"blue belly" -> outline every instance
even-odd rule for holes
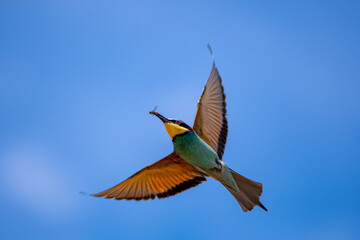
[[[218,157],[215,151],[194,132],[189,132],[185,134],[175,137],[173,143],[175,152],[187,162],[190,164],[205,170],[209,169],[218,168],[218,164],[216,162]]]

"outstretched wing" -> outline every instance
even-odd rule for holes
[[[187,163],[175,153],[171,153],[171,154],[151,165],[147,166],[119,184],[107,190],[91,195],[98,197],[114,198],[118,200],[125,199],[129,200],[133,199],[138,200],[143,200],[154,199],[156,195],[159,198],[165,198],[176,194],[186,190],[199,184],[203,181],[206,181],[205,175],[197,170],[191,165]]]
[[[227,137],[228,129],[228,123],[226,117],[226,106],[224,90],[222,84],[222,82],[217,69],[214,62],[213,64],[210,76],[199,100],[195,119],[193,127],[194,131],[207,143],[216,151],[220,159],[222,158],[224,151]]]

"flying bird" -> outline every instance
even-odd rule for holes
[[[262,184],[258,182],[251,180],[237,173],[226,165],[222,160],[228,133],[228,122],[226,118],[226,107],[225,96],[221,78],[213,60],[212,69],[206,85],[198,102],[195,120],[192,127],[180,120],[166,118],[154,110],[149,113],[156,116],[164,123],[167,132],[172,140],[174,149],[171,154],[137,172],[121,183],[109,189],[91,195],[97,197],[114,198],[118,200],[124,199],[129,200],[146,200],[158,197],[159,199],[169,197],[196,186],[206,180],[206,177],[211,177],[223,184],[228,191],[234,196],[244,212],[252,210],[256,204],[267,212],[265,207],[260,201],[260,197],[262,193]]]

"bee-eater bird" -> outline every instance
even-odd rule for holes
[[[150,111],[150,113],[156,116],[163,122],[168,133],[172,140],[174,148],[173,152],[167,156],[151,165],[147,166],[119,184],[107,190],[91,195],[98,197],[114,198],[118,200],[125,199],[144,200],[169,197],[196,186],[202,182],[209,176],[221,182],[236,199],[244,212],[252,210],[256,204],[267,211],[260,201],[260,197],[262,193],[262,184],[258,182],[251,180],[237,173],[231,169],[222,161],[228,130],[228,123],[226,117],[226,109],[225,96],[220,76],[214,62],[206,85],[198,102],[196,115],[194,123],[192,128],[181,120],[170,119],[166,118],[155,111]]]

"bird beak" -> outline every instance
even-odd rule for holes
[[[157,112],[153,110],[154,111],[150,111],[149,113],[156,116],[164,123],[166,130],[168,133],[172,140],[174,140],[174,137],[178,135],[184,134],[184,133],[189,131],[188,129],[180,126],[172,122],[168,119],[161,115]]]
[[[158,117],[162,122],[166,123],[170,122],[169,119],[166,118],[157,112],[155,111],[150,111],[149,113]]]

